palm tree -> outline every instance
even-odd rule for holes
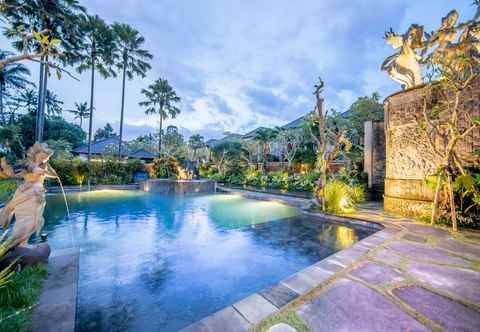
[[[64,102],[60,100],[58,96],[50,90],[47,89],[46,92],[45,96],[46,110],[46,114],[49,116],[60,116],[62,112],[62,106]]]
[[[87,102],[79,103],[75,102],[75,108],[77,109],[69,110],[73,115],[74,113],[74,119],[79,119],[79,125],[81,129],[82,127],[83,119],[91,118],[90,117],[90,111]]]
[[[147,114],[159,114],[160,119],[159,128],[159,155],[161,155],[162,147],[162,129],[163,121],[169,117],[174,119],[181,111],[174,105],[179,103],[181,99],[177,95],[174,89],[169,85],[168,81],[160,78],[156,80],[153,84],[149,85],[147,89],[142,89],[141,93],[145,95],[146,100],[139,103],[140,106],[148,107],[145,112]]]
[[[125,102],[125,81],[127,76],[130,81],[135,76],[145,77],[147,72],[151,67],[147,61],[153,58],[153,57],[148,51],[141,48],[145,41],[144,37],[141,36],[137,30],[126,24],[118,23],[114,23],[112,27],[116,38],[116,43],[114,53],[119,60],[117,63],[117,68],[122,71],[122,96],[120,121],[119,140],[118,153],[119,159],[121,156],[121,149],[123,133],[124,106]]]
[[[105,23],[105,21],[96,15],[94,16],[85,15],[81,17],[80,22],[81,28],[85,35],[85,41],[83,51],[79,56],[80,63],[76,70],[81,73],[90,69],[91,73],[90,100],[89,114],[88,145],[87,151],[88,157],[88,162],[90,162],[91,152],[94,102],[95,70],[104,78],[116,77],[116,73],[112,68],[115,61],[115,53],[111,52],[115,49],[115,36],[112,29]]]
[[[77,57],[83,36],[78,23],[79,13],[85,12],[85,8],[79,5],[78,0],[23,0],[21,5],[5,12],[5,15],[8,19],[11,27],[6,32],[7,37],[13,38],[15,47],[21,52],[25,52],[39,46],[33,46],[34,41],[33,39],[26,43],[23,32],[41,32],[48,31],[48,38],[59,40],[61,44],[57,46],[59,66],[64,66],[73,62]],[[38,94],[39,94],[36,124],[36,141],[42,141],[43,137],[45,110],[47,95],[47,79],[49,75],[49,67],[52,59],[49,60],[48,56],[42,56],[39,61],[40,65]]]
[[[6,124],[6,120],[4,110],[4,104],[3,102],[6,91],[7,88],[22,89],[28,85],[32,84],[26,77],[30,75],[30,71],[22,64],[13,64],[0,67],[0,124]],[[0,60],[5,58],[9,56],[9,52],[0,51]]]
[[[264,128],[259,128],[255,134],[255,135],[254,139],[260,143],[262,147],[263,163],[264,170],[266,170],[266,166],[269,152],[270,152],[270,142],[276,138],[279,132],[278,129]]]

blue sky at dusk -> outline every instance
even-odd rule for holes
[[[428,31],[438,28],[442,16],[452,9],[458,9],[463,20],[473,17],[474,10],[470,0],[356,0],[266,1],[262,0],[234,1],[205,0],[201,1],[117,0],[81,0],[91,14],[98,14],[111,24],[116,21],[127,23],[139,30],[146,40],[145,48],[153,54],[152,69],[144,79],[137,79],[127,82],[125,123],[125,132],[128,139],[157,129],[157,117],[145,115],[138,102],[142,100],[140,90],[159,77],[167,78],[182,99],[180,117],[165,123],[179,126],[186,135],[197,132],[209,138],[221,136],[224,131],[244,133],[259,126],[273,126],[286,123],[313,109],[312,87],[320,74],[326,83],[325,99],[326,107],[344,111],[357,97],[377,91],[384,97],[401,88],[379,69],[384,58],[395,51],[382,40],[384,32],[391,27],[398,32],[405,32],[411,23],[423,24]],[[95,125],[99,127],[109,122],[118,130],[120,112],[121,78],[104,80],[97,78]],[[65,101],[65,108],[73,108],[74,102],[87,101],[89,97],[89,76],[79,75],[80,83],[65,76],[60,82],[52,78],[49,87]],[[38,67],[30,65],[33,78],[37,82]],[[2,36],[1,42],[4,46],[7,42]]]

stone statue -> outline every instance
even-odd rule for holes
[[[12,168],[2,159],[0,163],[0,178],[19,176],[23,177],[24,183],[19,186],[11,199],[0,212],[0,223],[5,231],[8,227],[14,215],[15,217],[15,223],[11,234],[6,241],[8,246],[12,248],[19,246],[26,246],[31,236],[35,233],[38,235],[44,224],[43,213],[45,205],[45,196],[44,181],[46,177],[55,178],[59,178],[48,162],[53,153],[45,143],[36,143],[27,150],[27,158],[25,162],[25,169],[20,172],[15,174]]]
[[[423,26],[412,24],[406,34],[402,35],[397,35],[392,29],[384,34],[386,42],[396,49],[400,49],[400,51],[388,57],[382,64],[381,69],[388,72],[389,75],[396,81],[402,84],[405,89],[410,88],[423,83],[421,69],[419,61],[422,57],[416,53],[416,49],[423,48]]]
[[[398,35],[391,29],[385,35],[385,41],[396,49],[400,48],[400,51],[390,56],[383,62],[381,69],[388,72],[392,79],[401,83],[404,88],[411,88],[423,83],[421,67],[421,64],[428,64],[441,67],[444,70],[448,70],[452,72],[462,73],[468,70],[479,70],[474,68],[466,68],[464,58],[473,58],[478,59],[480,52],[480,0],[476,0],[474,4],[477,6],[477,11],[474,17],[469,21],[456,25],[459,15],[457,11],[453,10],[448,13],[442,20],[440,28],[433,32],[424,34],[423,27],[415,24],[411,25],[406,34],[402,35]],[[419,55],[416,49],[422,49]]]
[[[430,34],[426,34],[427,39],[425,48],[423,53],[427,53],[429,48],[434,48],[432,52],[426,57],[426,61],[430,61],[434,64],[441,64],[449,68],[453,71],[462,72],[465,68],[462,59],[465,56],[477,56],[480,49],[480,44],[479,40],[480,34],[480,23],[475,18],[468,22],[456,25],[459,15],[454,9],[445,16],[442,20],[440,28]]]

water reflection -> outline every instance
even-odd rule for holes
[[[49,197],[46,216],[50,244],[55,248],[71,246],[70,232],[74,235],[74,242],[81,247],[77,331],[175,331],[252,293],[265,288],[312,263],[366,236],[367,232],[316,221],[298,215],[298,210],[273,202],[261,202],[228,195],[214,195],[176,198],[140,193],[116,196],[110,192],[97,195],[69,196],[71,208],[71,224],[66,220],[62,206],[63,202],[56,197]]]

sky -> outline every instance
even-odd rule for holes
[[[98,14],[109,23],[120,22],[129,24],[137,29],[146,39],[144,47],[153,54],[152,67],[145,78],[137,78],[127,82],[124,131],[126,139],[132,139],[139,135],[158,131],[158,117],[146,114],[138,104],[143,99],[140,91],[160,77],[168,80],[182,100],[180,105],[181,113],[177,118],[167,120],[165,125],[177,125],[185,136],[200,132],[205,138],[219,138],[225,132],[245,133],[260,126],[272,127],[292,121],[313,109],[314,102],[313,87],[320,75],[325,82],[325,107],[345,111],[359,97],[378,91],[382,99],[399,90],[400,86],[379,69],[384,59],[395,52],[383,39],[384,32],[392,27],[395,32],[404,33],[412,23],[424,24],[426,31],[437,29],[443,16],[453,9],[459,11],[461,20],[470,19],[474,13],[473,0],[288,0],[197,1],[177,0],[80,0],[90,14]],[[105,80],[98,77],[95,98],[94,128],[102,127],[109,121],[118,132],[121,100],[121,76]],[[79,82],[65,76],[60,81],[52,77],[48,85],[65,103],[65,109],[72,109],[75,102],[89,101],[90,78],[87,74],[77,75]],[[38,66],[29,65],[34,82],[38,82]],[[2,36],[0,48],[8,48],[8,43]]]

